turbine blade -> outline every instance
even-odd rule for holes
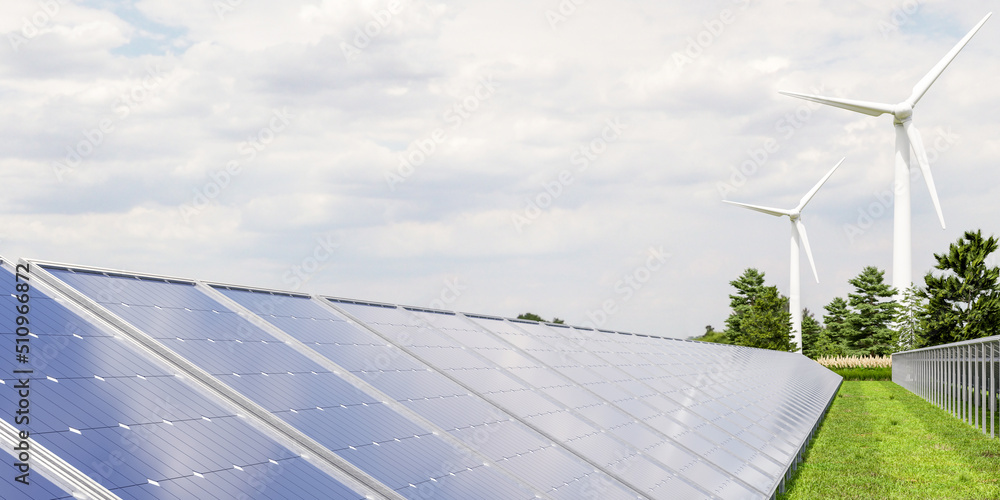
[[[790,216],[792,212],[785,210],[767,207],[742,203],[725,200],[722,200],[726,203],[738,206],[770,215],[777,216]]]
[[[942,229],[945,229],[945,224],[940,204],[930,169],[928,160],[921,134],[913,124],[911,119],[903,123],[908,139],[917,159],[918,164],[923,176],[939,219]]]
[[[805,227],[800,217],[794,221],[793,230],[797,230],[804,248],[815,278],[817,283],[819,283],[818,275],[808,239]]]
[[[803,198],[802,198],[795,211],[801,211],[837,169],[845,160],[847,158],[842,158]]]
[[[948,66],[957,55],[969,42],[973,36],[977,33],[987,20],[991,17],[992,13],[988,13],[985,17],[952,48],[913,88],[912,94],[907,101],[914,107],[930,87]]]
[[[785,95],[819,103],[873,116],[879,116],[885,113],[894,113],[893,105],[865,101],[853,100],[825,97],[820,96],[783,91],[779,91],[779,93]]]

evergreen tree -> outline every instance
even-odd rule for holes
[[[749,267],[740,278],[729,283],[738,290],[736,295],[730,295],[732,312],[726,321],[726,336],[733,344],[785,351],[795,350],[791,335],[791,316],[788,311],[788,299],[779,294],[776,286],[764,286],[764,273]]]
[[[847,347],[848,339],[852,336],[848,322],[848,318],[851,313],[846,300],[841,297],[836,297],[827,305],[823,308],[828,312],[824,317],[824,322],[825,326],[824,333],[826,338],[825,349],[827,353],[822,356],[842,356],[847,354]]]
[[[922,345],[936,345],[997,334],[1000,323],[1000,267],[987,265],[987,256],[998,248],[998,240],[993,237],[984,239],[980,230],[974,233],[968,230],[956,243],[950,245],[948,254],[934,255],[938,263],[934,268],[945,272],[937,276],[930,272],[924,278],[926,289],[919,294],[928,300],[927,308],[920,314],[925,333]]]
[[[716,331],[712,325],[707,325],[705,328],[705,334],[698,337],[692,337],[691,340],[706,342],[727,344],[731,344],[731,343],[725,333],[726,332]]]
[[[812,359],[816,359],[818,350],[825,339],[825,336],[822,328],[811,312],[807,308],[803,309],[802,324],[802,354]]]
[[[855,292],[848,294],[848,301],[852,309],[847,318],[848,331],[847,338],[849,354],[867,356],[888,355],[895,351],[897,342],[895,332],[890,326],[896,314],[897,303],[892,299],[897,290],[884,282],[884,272],[872,266],[868,266],[856,277],[848,282],[855,287]]]
[[[923,337],[923,332],[921,326],[920,314],[926,308],[925,301],[920,297],[918,287],[912,286],[904,292],[894,320],[897,331],[898,345],[897,351],[911,350],[919,346]]]
[[[726,326],[725,331],[727,335],[731,339],[741,335],[740,328],[740,321],[742,317],[755,302],[762,288],[764,288],[764,274],[754,268],[747,268],[739,279],[729,282],[737,291],[736,295],[729,295],[732,312],[725,322]]]
[[[517,316],[517,319],[527,320],[531,321],[544,322],[544,319],[538,315],[530,312],[524,313]]]

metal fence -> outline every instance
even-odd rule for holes
[[[994,437],[996,436],[996,413],[1000,375],[1000,335],[979,339],[897,353],[892,355],[892,381],[908,390]]]

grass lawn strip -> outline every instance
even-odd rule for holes
[[[788,491],[778,499],[1000,499],[1000,442],[983,434],[892,382],[849,382],[845,381]]]

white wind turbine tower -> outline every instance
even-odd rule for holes
[[[802,346],[801,328],[802,318],[802,311],[800,293],[800,266],[799,251],[800,243],[804,247],[815,278],[818,284],[819,280],[804,224],[801,219],[801,212],[806,205],[842,163],[846,159],[842,158],[801,200],[795,208],[787,210],[766,207],[735,202],[724,200],[724,202],[778,217],[788,216],[791,222],[791,240],[789,307],[792,317],[793,341],[800,350]]]
[[[912,122],[914,107],[940,75],[990,17],[990,12],[935,66],[915,85],[910,96],[905,100],[895,105],[786,92],[782,94],[874,116],[879,116],[886,113],[893,115],[896,134],[895,149],[894,216],[893,269],[893,285],[901,295],[912,283],[912,248],[910,185],[910,149],[914,151],[942,228],[945,224],[921,135]]]

